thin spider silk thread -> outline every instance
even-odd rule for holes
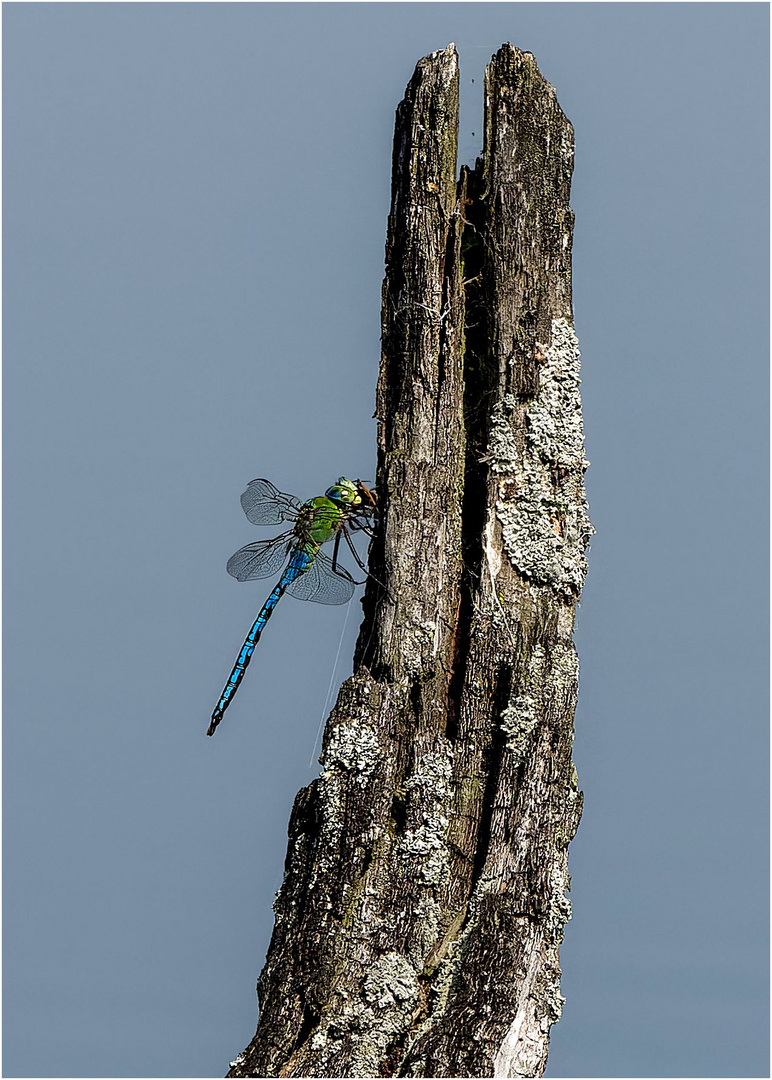
[[[331,698],[337,668],[343,641],[351,607],[350,603],[346,605],[346,615],[340,637],[326,697],[321,714],[314,744],[311,756],[307,767],[312,768],[320,735]]]

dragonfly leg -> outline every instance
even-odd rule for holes
[[[335,539],[332,558],[332,568],[333,572],[337,572],[337,564],[341,533],[339,530],[336,534]]]
[[[342,530],[347,543],[359,567],[363,570],[367,577],[371,579],[388,594],[388,589],[376,578],[368,570],[361,560],[353,544],[345,526]]]
[[[341,535],[344,534],[349,545],[359,565],[364,569],[357,555],[352,546],[345,528],[341,528],[336,534],[332,558],[332,572],[337,574],[338,557]],[[364,584],[364,582],[354,582],[358,585]]]

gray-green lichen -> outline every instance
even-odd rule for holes
[[[440,921],[442,909],[438,901],[425,891],[413,908],[414,920],[415,927],[417,932],[412,935],[409,958],[415,969],[421,971],[432,949],[437,942],[440,930]]]
[[[406,790],[422,789],[436,799],[441,800],[445,799],[449,791],[449,784],[452,773],[453,753],[452,747],[448,745],[443,751],[426,753],[418,761],[413,771],[405,781],[404,786]]]
[[[366,785],[380,758],[381,753],[380,742],[374,729],[362,723],[354,722],[343,722],[335,726],[327,740],[322,759],[323,770],[321,775],[324,780],[331,779],[335,771],[349,773],[355,782],[362,787]]]
[[[495,406],[492,413],[487,457],[491,464],[491,468],[494,473],[506,473],[517,466],[519,457],[517,441],[509,419],[517,406],[517,399],[512,395],[506,394],[501,402]]]
[[[358,720],[345,720],[328,729],[321,759],[322,771],[316,782],[320,809],[321,826],[318,841],[319,860],[314,864],[311,884],[315,884],[317,872],[331,869],[337,857],[337,843],[344,824],[344,804],[346,787],[351,782],[364,789],[383,755],[377,734],[373,728]],[[306,838],[300,836],[290,854],[289,876],[295,874],[303,863],[304,854],[302,844]]]
[[[549,878],[549,891],[547,917],[545,921],[546,934],[550,940],[558,944],[562,941],[565,926],[572,916],[572,909],[570,899],[565,895],[570,887],[570,879],[567,869],[567,860],[565,855],[560,863],[552,868]]]
[[[391,1009],[396,1006],[401,1008],[405,1003],[414,1001],[418,993],[418,985],[415,972],[409,962],[397,953],[392,952],[384,955],[375,963],[366,976],[363,985],[364,996],[367,1002],[378,1010]]]
[[[392,1043],[408,1026],[420,990],[415,970],[407,959],[393,951],[379,958],[368,971],[363,981],[361,995],[340,995],[332,1014],[328,1019],[323,1015],[310,1041],[311,1050],[315,1051],[314,1063],[320,1075],[324,1074],[326,1065],[338,1052],[344,1039],[352,1041],[354,1047],[346,1075],[359,1078],[379,1075],[379,1066]]]
[[[428,885],[439,885],[449,876],[448,854],[445,840],[449,819],[440,813],[429,812],[422,814],[422,823],[414,828],[408,829],[400,840],[400,853],[405,857],[421,860],[419,882]]]
[[[562,1015],[562,1009],[567,999],[560,992],[560,984],[559,977],[555,980],[550,980],[546,986],[541,999],[545,1009],[546,1031],[548,1035],[550,1025],[559,1021]]]
[[[526,687],[526,692],[513,695],[508,704],[501,714],[501,724],[505,737],[505,745],[514,756],[516,764],[519,765],[525,760],[540,713],[541,692],[544,676],[546,654],[542,645],[536,645],[533,651],[529,663]]]
[[[566,319],[555,319],[552,324],[552,340],[540,370],[539,389],[534,401],[526,408],[527,425],[526,442],[538,452],[541,460],[560,466],[582,470],[589,464],[585,459],[580,396],[580,353],[577,339],[572,326]]]
[[[408,824],[399,841],[399,852],[403,857],[416,861],[419,883],[427,885],[439,885],[447,881],[450,871],[450,860],[446,837],[449,820],[442,810],[449,793],[449,784],[452,772],[453,750],[448,746],[444,752],[430,752],[423,755],[404,784],[408,799]],[[418,802],[421,807],[417,819],[413,819],[410,812],[410,793],[413,789],[420,792]]]
[[[592,533],[582,477],[588,464],[584,456],[580,390],[580,370],[578,342],[569,320],[557,319],[552,322],[552,343],[542,351],[538,390],[533,399],[521,405],[513,395],[506,395],[492,413],[488,455],[492,471],[499,479],[496,514],[501,526],[504,551],[512,564],[524,577],[550,586],[568,597],[580,593],[587,567],[584,553]]]
[[[536,700],[528,694],[514,696],[507,707],[501,713],[501,725],[505,735],[507,749],[512,752],[517,764],[522,763],[526,756],[531,737],[537,723]]]
[[[427,656],[436,655],[438,639],[438,629],[437,622],[421,618],[421,604],[415,603],[409,617],[403,624],[400,639],[400,656],[406,672],[413,675],[419,673],[423,669]]]

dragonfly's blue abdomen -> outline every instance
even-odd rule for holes
[[[280,581],[264,604],[245,640],[236,662],[216,708],[213,713],[209,733],[213,732],[220,720],[231,698],[235,693],[243,677],[262,632],[276,605],[288,586],[311,566],[314,560],[315,553],[307,547],[295,549]]]

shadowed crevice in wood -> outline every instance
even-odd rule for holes
[[[453,46],[420,60],[396,116],[382,311],[382,360],[377,392],[379,525],[369,557],[373,579],[366,586],[354,674],[342,687],[324,733],[320,775],[294,801],[284,879],[275,902],[276,924],[259,984],[260,1021],[253,1041],[233,1063],[229,1076],[539,1076],[546,1063],[550,1025],[560,1014],[558,948],[568,916],[567,846],[578,825],[582,805],[570,756],[578,670],[571,637],[589,529],[584,498],[577,353],[571,325],[570,264],[572,217],[568,204],[573,148],[571,128],[531,55],[505,44],[487,68],[484,152],[473,171],[456,172],[459,63]]]

